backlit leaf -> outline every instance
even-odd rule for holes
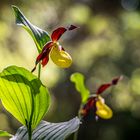
[[[50,37],[47,32],[30,23],[30,22],[24,15],[20,10],[18,7],[14,6],[12,6],[13,9],[15,14],[16,20],[16,24],[22,26],[32,37],[36,45],[39,52],[40,52],[45,44],[49,41],[50,41]]]
[[[50,99],[48,91],[42,84],[40,80],[30,72],[27,70],[21,67],[14,66],[10,66],[2,71],[0,74],[0,96],[3,106],[18,120],[24,125],[28,126],[30,123],[33,130],[40,122],[42,118],[43,118],[47,111],[50,103]]]
[[[41,122],[37,128],[33,131],[32,136],[32,140],[63,140],[68,136],[78,130],[80,124],[80,120],[76,117],[77,118],[74,118],[66,122],[56,123],[52,123],[44,121]],[[27,130],[26,127],[22,126],[24,127],[20,127],[17,132],[16,135],[12,138],[9,140],[27,140],[28,138]]]
[[[12,137],[12,135],[5,131],[1,130],[0,131],[0,137]]]
[[[86,103],[85,102],[89,96],[90,92],[89,91],[85,86],[84,81],[84,76],[82,74],[77,72],[77,73],[72,74],[70,80],[75,83],[75,86],[77,90],[80,94],[82,99],[82,103]]]

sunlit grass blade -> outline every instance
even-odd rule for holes
[[[12,137],[12,135],[6,131],[0,130],[0,137]]]
[[[85,86],[84,81],[84,76],[80,73],[76,72],[78,73],[73,73],[70,78],[71,81],[75,83],[75,86],[77,90],[80,94],[82,99],[82,103],[86,103],[85,102],[89,96],[90,92],[89,91]]]
[[[48,109],[50,103],[50,99],[48,91],[42,84],[40,80],[30,72],[27,70],[21,67],[14,66],[10,66],[2,71],[0,74],[0,95],[3,106],[18,120],[24,125],[26,125],[28,128],[30,124],[31,129],[34,129],[40,122],[46,113]]]
[[[63,140],[71,134],[78,130],[79,126],[81,122],[80,122],[79,118],[75,117],[77,118],[74,118],[66,122],[56,123],[52,123],[44,121],[41,122],[37,128],[33,131],[32,136],[32,140]],[[27,129],[23,126],[24,127],[20,127],[17,132],[15,136],[9,140],[27,140]]]
[[[37,27],[30,23],[30,22],[24,15],[20,10],[18,7],[14,6],[12,6],[13,9],[15,14],[16,20],[16,24],[22,26],[32,37],[36,45],[39,52],[40,52],[44,45],[49,41],[50,41],[50,37],[47,32]]]

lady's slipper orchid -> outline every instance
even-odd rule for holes
[[[93,110],[95,115],[95,118],[98,118],[99,117],[103,119],[109,119],[113,116],[113,112],[112,112],[111,108],[106,105],[104,99],[99,95],[102,93],[107,89],[112,86],[117,84],[120,79],[121,81],[122,77],[118,77],[118,78],[113,79],[111,83],[104,84],[99,87],[95,95],[91,95],[88,99],[86,103],[84,104],[79,113],[81,113],[79,114],[83,117],[87,116],[90,111]]]
[[[73,25],[69,25],[71,26],[67,28],[63,27],[60,27],[53,31],[51,35],[51,41],[46,43],[41,52],[38,56],[36,60],[35,66],[33,70],[32,69],[32,73],[36,68],[36,65],[41,61],[42,66],[44,66],[48,63],[49,59],[49,55],[50,57],[54,63],[60,67],[65,68],[69,67],[72,63],[72,59],[71,57],[64,49],[59,43],[58,41],[63,34],[67,31],[73,30],[77,28],[77,27]]]

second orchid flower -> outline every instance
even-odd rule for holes
[[[105,99],[99,95],[101,94],[107,89],[112,86],[117,84],[119,80],[120,81],[122,78],[122,76],[119,77],[115,78],[109,83],[104,84],[99,87],[96,92],[96,94],[90,95],[86,102],[82,107],[80,110],[80,112],[79,112],[82,117],[83,117],[87,116],[90,111],[93,110],[94,114],[95,114],[95,118],[98,119],[98,117],[102,118],[103,119],[110,119],[113,115],[112,109],[108,106],[105,103]]]
[[[90,94],[90,92],[86,87],[84,83],[84,76],[80,73],[73,73],[71,77],[71,81],[74,82],[77,90],[80,94],[82,99],[81,107],[79,111],[79,114],[80,118],[84,118],[90,114],[91,111],[92,113],[96,119],[97,121],[98,117],[99,117],[103,119],[110,119],[113,115],[113,113],[110,107],[105,104],[105,99],[102,97],[101,96],[102,93],[110,87],[117,84],[122,78],[122,76],[115,78],[109,83],[104,84],[100,86],[97,90],[95,94]]]

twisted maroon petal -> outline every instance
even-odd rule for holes
[[[42,58],[42,63],[41,63],[43,67],[48,63],[49,59],[49,55],[47,55],[43,60]]]
[[[36,65],[42,60],[47,57],[48,57],[50,51],[52,46],[53,46],[53,42],[48,42],[43,48],[42,52],[39,54],[36,60]],[[45,60],[45,62],[46,62],[46,61]],[[44,66],[44,63],[43,64]]]
[[[115,85],[122,79],[122,76],[118,76],[120,77],[114,78],[111,82],[111,83],[104,84],[99,87],[96,93],[96,94],[100,94],[110,87],[110,86]]]
[[[123,79],[123,76],[119,76],[119,77],[113,79],[112,81],[112,85],[116,85],[119,81]]]
[[[88,115],[88,114],[91,109],[95,109],[96,97],[93,97],[89,98],[85,104],[83,106],[80,111],[80,115],[84,117]]]
[[[41,65],[42,63],[42,66],[44,66],[48,63],[49,59],[49,55],[52,45],[53,47],[53,42],[48,42],[43,48],[41,53],[37,56],[35,64],[35,66],[32,71],[33,72],[36,68],[37,64],[41,61],[42,61]]]
[[[70,25],[68,28],[68,30],[73,30],[77,28],[78,28],[78,27],[74,25]]]
[[[52,32],[51,38],[53,42],[54,42],[58,41],[63,34],[68,30],[71,31],[69,30],[73,30],[77,28],[76,26],[72,25],[71,24],[68,28],[62,27],[60,27],[56,29]]]
[[[110,87],[112,84],[108,83],[109,84],[104,84],[99,87],[96,94],[100,94]]]
[[[64,31],[65,33],[67,29],[63,27],[60,27],[55,30],[53,32],[51,36],[51,38],[53,42],[58,41],[60,37],[64,34]]]

